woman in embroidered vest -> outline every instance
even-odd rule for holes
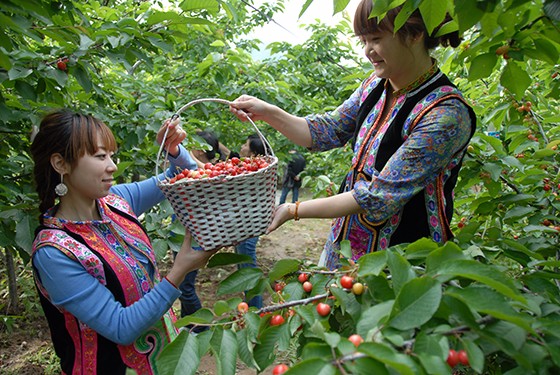
[[[328,150],[352,142],[354,153],[349,171],[339,194],[331,197],[281,205],[277,207],[269,232],[291,219],[308,218],[335,218],[319,264],[332,269],[339,266],[338,249],[342,240],[350,240],[353,261],[367,253],[387,248],[392,245],[411,242],[423,237],[429,237],[438,242],[443,242],[453,237],[449,227],[453,208],[452,193],[467,145],[475,130],[475,115],[458,90],[438,68],[429,51],[439,45],[457,47],[461,41],[457,32],[435,37],[440,27],[429,34],[417,9],[394,35],[394,21],[401,7],[390,10],[383,19],[370,18],[373,0],[362,0],[357,7],[354,20],[354,31],[364,45],[365,54],[375,70],[346,101],[330,113],[297,117],[273,105],[253,97],[242,95],[231,104],[230,110],[242,120],[247,116],[255,120],[263,120],[297,144],[315,151]]]
[[[136,217],[165,199],[157,185],[157,179],[163,179],[163,174],[140,182],[118,185],[113,185],[113,175],[117,168],[112,158],[116,148],[115,138],[107,126],[95,117],[60,110],[45,116],[31,146],[31,152],[35,163],[34,172],[42,215],[33,246],[32,262],[41,303],[50,328],[52,340],[64,374],[125,374],[127,368],[132,368],[139,374],[152,374],[157,372],[155,361],[162,348],[178,334],[174,326],[175,316],[170,308],[181,292],[176,287],[190,271],[204,266],[212,252],[193,251],[190,246],[190,233],[186,233],[183,245],[166,277],[162,279],[158,271],[154,252],[145,231]],[[156,138],[161,143],[166,126],[170,129],[165,143],[171,166],[165,173],[170,177],[174,170],[196,166],[187,151],[179,145],[186,135],[177,122],[165,121]]]

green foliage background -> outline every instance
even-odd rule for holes
[[[560,366],[558,315],[560,309],[558,288],[559,242],[559,106],[560,0],[377,0],[373,11],[377,17],[402,2],[407,12],[419,8],[429,28],[434,30],[448,10],[455,18],[443,28],[460,30],[465,40],[457,50],[443,49],[435,51],[441,65],[472,103],[480,120],[457,185],[454,223],[457,237],[448,252],[424,243],[365,258],[356,274],[377,290],[355,302],[344,294],[336,295],[337,324],[312,325],[314,310],[307,305],[298,310],[297,319],[309,322],[300,338],[303,358],[312,359],[310,365],[298,364],[301,372],[311,370],[327,374],[338,371],[332,364],[332,351],[349,356],[351,351],[339,336],[356,329],[372,338],[371,329],[383,332],[382,338],[366,344],[352,371],[359,373],[370,365],[403,373],[443,373],[444,348],[461,341],[469,352],[473,372],[500,371],[495,373],[542,373]],[[270,21],[285,5],[283,1],[265,3],[256,9],[250,0],[193,0],[162,2],[137,1],[5,0],[0,4],[0,167],[3,179],[0,191],[0,243],[9,265],[13,256],[28,260],[38,214],[28,151],[30,140],[43,114],[56,107],[67,107],[100,117],[112,128],[120,144],[118,180],[124,182],[137,180],[154,173],[156,156],[155,133],[162,121],[187,102],[202,97],[233,99],[242,93],[253,94],[299,115],[327,111],[342,102],[369,73],[371,68],[354,50],[349,19],[333,27],[318,22],[308,26],[313,36],[302,45],[270,44],[270,57],[258,61],[251,56],[259,41],[245,37],[254,28]],[[248,319],[249,331],[214,330],[207,348],[219,352],[219,342],[239,348],[239,354],[249,366],[263,368],[275,359],[268,356],[279,336],[284,349],[293,330],[268,328],[258,315]],[[252,130],[218,105],[202,105],[190,108],[182,115],[186,129],[211,128],[234,150]],[[304,183],[322,197],[330,185],[335,189],[348,168],[349,150],[345,148],[321,154],[308,154],[309,165]],[[145,223],[160,254],[178,244],[169,239],[169,233],[181,231],[169,222],[170,208],[164,205],[145,215]],[[282,160],[291,144],[264,125],[260,127]],[[9,270],[3,283],[10,292],[13,309],[28,291],[18,292],[14,272]],[[414,319],[400,314],[404,306],[427,303],[438,308]],[[413,338],[418,356],[401,357],[405,343]],[[239,293],[256,282],[245,275],[237,285]],[[468,326],[468,334],[441,334],[461,325]],[[333,0],[334,12],[345,10],[348,0]],[[303,265],[277,272],[277,278],[288,277]],[[502,301],[494,306],[476,305],[485,299]],[[403,284],[427,299],[404,293]],[[67,59],[67,72],[57,68],[58,61]],[[353,317],[349,326],[339,326],[343,317]],[[314,0],[301,1],[302,14]],[[386,275],[401,276],[399,283]],[[495,52],[506,45],[506,54]],[[375,323],[365,316],[379,316]],[[457,269],[459,263],[472,272]],[[297,297],[295,285],[290,298]],[[185,146],[197,144],[193,138]]]

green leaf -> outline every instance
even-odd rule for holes
[[[480,79],[489,77],[491,73],[492,73],[497,62],[497,57],[495,53],[487,53],[480,55],[476,56],[472,61],[469,70],[469,80],[472,81]]]
[[[275,263],[272,270],[269,273],[268,277],[271,282],[282,279],[286,275],[296,272],[299,268],[301,261],[294,259],[281,259]]]
[[[544,38],[538,38],[534,40],[536,50],[537,50],[541,60],[545,61],[552,65],[557,64],[559,60],[559,54],[558,50],[554,44],[548,40]]]
[[[385,345],[377,343],[365,342],[360,345],[360,352],[364,353],[380,362],[384,363],[394,369],[395,369],[398,374],[405,375],[411,375],[420,373],[419,370],[413,360],[407,355],[398,353],[391,348]]]
[[[384,301],[380,303],[366,309],[362,314],[356,326],[356,333],[360,334],[363,337],[367,337],[368,333],[372,330],[376,329],[379,325],[384,324],[390,315],[394,303],[393,299],[388,301]]]
[[[517,100],[522,100],[526,90],[532,84],[532,80],[527,71],[519,66],[518,63],[514,62],[510,59],[506,65],[504,69],[500,78],[500,83],[511,92],[515,96]]]
[[[220,8],[218,0],[189,0],[187,1],[183,1],[180,5],[181,9],[187,12],[198,10],[206,10],[212,14],[217,14]]]
[[[351,0],[333,0],[333,15],[338,13],[345,9],[350,1]]]
[[[479,285],[472,285],[462,289],[450,287],[444,293],[462,301],[472,309],[480,313],[491,315],[499,319],[511,322],[526,330],[533,331],[528,320],[514,309],[502,295],[487,287]]]
[[[392,277],[393,288],[397,294],[401,290],[402,286],[412,279],[416,277],[416,276],[411,266],[405,258],[401,255],[395,252],[389,251],[387,253],[387,257],[389,269]]]
[[[33,70],[28,68],[21,67],[16,65],[11,68],[8,72],[8,78],[11,80],[15,80],[19,79],[24,78],[32,74]]]
[[[88,94],[92,89],[93,85],[89,76],[88,72],[80,65],[76,65],[74,69],[73,68],[72,73],[78,82],[83,88]]]
[[[186,332],[181,332],[181,334],[172,342],[165,346],[157,361],[157,367],[160,374],[173,374],[192,375],[196,374],[198,368],[200,363],[199,348],[198,341],[194,335],[189,334]]]
[[[422,365],[428,374],[440,375],[441,374],[449,374],[449,366],[444,358],[447,356],[440,356],[430,355],[424,352],[420,352],[416,354]]]
[[[20,248],[24,250],[30,254],[32,247],[32,243],[34,239],[34,228],[36,227],[36,223],[31,216],[27,215],[23,215],[20,220],[16,221],[16,230],[15,239],[16,243]]]
[[[273,363],[275,356],[275,348],[277,343],[280,339],[283,334],[282,330],[288,331],[288,324],[284,324],[280,326],[273,326],[268,328],[261,332],[259,343],[256,344],[254,348],[254,358],[259,367],[263,369],[269,366]]]
[[[247,255],[228,252],[219,252],[211,257],[207,265],[208,268],[219,267],[227,265],[237,264],[244,263],[252,263],[253,261],[251,256]]]
[[[402,287],[393,305],[389,325],[400,330],[406,330],[419,327],[430,320],[439,307],[442,295],[441,284],[434,279],[427,277],[423,277],[411,280]]]
[[[214,314],[217,316],[219,316],[231,310],[229,305],[226,301],[220,300],[219,300],[215,302],[213,306]]]
[[[440,246],[430,238],[422,238],[412,243],[405,247],[405,255],[407,259],[422,259],[427,257],[431,252]]]
[[[447,12],[447,0],[425,0],[420,3],[419,9],[427,29],[429,35],[432,35],[434,29],[440,25],[443,22]]]
[[[387,262],[387,251],[383,250],[381,251],[375,252],[367,254],[359,258],[358,262],[359,266],[358,272],[359,276],[364,277],[369,275],[373,275],[377,276],[386,268]]]
[[[212,347],[215,354],[217,365],[218,375],[236,375],[236,369],[238,346],[237,338],[231,330],[220,330],[221,334],[220,340],[214,340],[214,335],[212,339]]]
[[[445,262],[437,269],[430,272],[431,273],[435,272],[439,275],[448,275],[454,277],[461,277],[477,281],[487,285],[493,288],[497,291],[510,298],[520,302],[525,303],[525,298],[519,292],[511,280],[498,269],[496,267],[484,264],[477,261],[464,259],[465,260],[454,260]]]
[[[476,343],[470,340],[461,340],[469,359],[469,363],[472,369],[481,374],[484,368],[484,363],[485,357],[484,352],[480,349]]]
[[[199,323],[202,324],[206,324],[211,323],[214,317],[213,313],[207,308],[203,308],[198,310],[194,313],[190,315],[185,316],[177,320],[178,321],[174,324],[178,327],[182,327],[191,324],[195,324]]]
[[[253,355],[253,343],[247,329],[243,329],[236,332],[238,351],[239,358],[248,366],[255,369],[259,370],[258,364],[256,362]]]
[[[322,359],[314,358],[312,359],[304,360],[291,367],[285,374],[287,375],[294,374],[292,375],[305,374],[331,375],[338,374],[336,367],[328,361]]]
[[[340,244],[340,253],[344,258],[351,259],[352,255],[352,252],[350,242],[349,240],[342,240]]]
[[[218,296],[226,294],[242,292],[251,289],[256,286],[259,281],[263,275],[262,269],[247,267],[239,269],[220,282],[218,287],[217,294]]]

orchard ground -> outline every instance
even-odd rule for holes
[[[47,324],[41,313],[37,313],[34,319],[16,319],[11,331],[7,331],[4,323],[0,324],[0,374],[7,375],[42,375],[59,374],[60,370],[51,343]],[[258,264],[265,273],[273,266],[276,261],[287,258],[307,259],[317,263],[330,226],[330,220],[326,219],[320,220],[308,219],[296,222],[290,221],[269,235],[261,236],[257,248]],[[224,297],[216,297],[217,280],[222,280],[235,270],[235,266],[221,268],[203,269],[199,272],[197,280],[197,291],[204,307],[211,307],[216,299]],[[206,355],[201,361],[198,374],[203,375],[211,375],[216,373],[215,366],[215,358]],[[257,371],[247,368],[241,361],[238,365],[237,375],[254,375]],[[170,257],[166,257],[160,266],[163,274],[170,263]],[[30,283],[25,284],[25,293],[36,293],[34,289],[30,288]],[[18,280],[25,277],[29,280],[29,270],[25,270],[25,274],[18,274]],[[310,198],[306,192],[300,192],[300,198],[304,200]],[[0,306],[4,306],[6,297],[3,293],[0,297]],[[175,310],[180,311],[180,305],[178,301],[174,305]],[[37,304],[31,307],[37,312],[41,307]],[[265,306],[270,296],[264,295]],[[23,291],[23,286],[19,285],[20,296]],[[4,269],[6,264],[0,264],[0,269]],[[263,373],[271,373],[271,368]],[[290,193],[288,200],[292,199]]]

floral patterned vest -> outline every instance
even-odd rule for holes
[[[473,110],[465,101],[460,92],[435,65],[430,71],[416,82],[416,87],[410,87],[395,95],[395,103],[386,122],[368,127],[366,123],[371,123],[373,114],[372,109],[383,104],[380,99],[384,89],[386,80],[379,78],[374,78],[366,84],[356,122],[357,126],[353,141],[354,156],[351,169],[341,187],[340,192],[351,191],[356,181],[362,180],[371,181],[373,175],[382,169],[392,155],[404,142],[425,114],[431,109],[446,100],[453,99],[461,100],[468,109],[472,122],[470,138],[475,133],[476,117]],[[399,211],[383,222],[376,222],[364,214],[357,214],[335,219],[331,229],[331,237],[337,243],[345,239],[351,241],[352,259],[356,260],[366,253],[385,249],[396,244],[412,242],[426,236],[437,242],[444,242],[453,237],[449,225],[453,210],[453,191],[467,146],[466,143],[463,149],[451,157],[449,164],[422,191],[417,194]],[[330,251],[325,260],[327,268],[336,268],[338,264],[338,254]]]
[[[153,288],[161,279],[157,269],[156,260],[147,235],[126,201],[113,194],[97,201],[102,220],[96,221],[76,222],[61,220],[52,216],[54,207],[45,214],[43,224],[37,229],[32,252],[44,246],[52,246],[83,266],[85,270],[111,291],[117,300],[124,306],[128,306],[141,298]],[[174,339],[178,333],[174,325],[176,318],[171,308],[160,320],[144,333],[131,345],[119,345],[99,335],[68,312],[52,304],[46,291],[41,284],[38,277],[35,277],[41,303],[48,321],[55,350],[60,359],[63,373],[70,374],[125,374],[127,367],[134,369],[139,374],[156,374],[155,360],[165,345]],[[153,280],[143,265],[131,254],[130,247],[145,255],[155,269]]]

